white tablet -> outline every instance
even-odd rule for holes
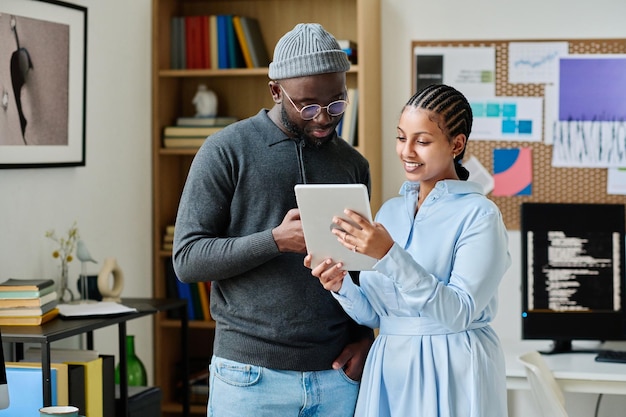
[[[377,261],[376,259],[360,253],[351,251],[339,243],[336,236],[330,230],[338,226],[332,222],[332,217],[337,216],[348,220],[343,211],[349,209],[372,221],[372,217],[367,189],[364,184],[299,184],[294,187],[308,252],[313,255],[312,266],[317,266],[325,259],[330,257],[335,261],[344,263],[346,270],[355,271],[372,270],[373,266]]]

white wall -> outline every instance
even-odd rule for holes
[[[625,38],[626,34],[623,18],[626,14],[626,2],[622,0],[550,0],[506,1],[486,0],[471,2],[452,0],[428,1],[400,0],[382,0],[382,39],[383,75],[382,96],[383,120],[382,144],[383,164],[383,195],[385,199],[395,196],[404,178],[394,147],[395,128],[401,108],[411,95],[411,44],[412,40],[535,39],[594,38]],[[494,326],[502,338],[519,340],[521,331],[520,314],[521,305],[520,282],[520,231],[510,231],[510,248],[513,258],[513,264],[504,279],[500,289],[500,310]],[[571,417],[593,415],[597,395],[567,395],[567,403]],[[622,415],[626,405],[626,398],[615,396],[604,396],[598,417]],[[534,411],[528,404],[529,394],[521,392],[513,394],[511,399],[512,417],[518,415],[531,416]]]
[[[58,261],[52,258],[53,242],[43,236],[50,227],[62,233],[76,220],[82,237],[98,264],[90,264],[89,272],[97,273],[105,257],[116,257],[125,275],[125,286],[122,296],[148,297],[152,296],[151,265],[151,195],[150,112],[151,0],[82,1],[73,2],[88,8],[87,117],[86,167],[0,170],[0,281],[13,277],[20,278],[57,277]],[[138,354],[147,366],[152,380],[152,322],[150,318],[143,318],[128,323],[128,334],[135,334]],[[95,346],[102,353],[117,354],[117,326],[95,331]],[[70,286],[75,289],[75,282],[80,270],[80,262],[70,262]]]

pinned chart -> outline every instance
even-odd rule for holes
[[[474,118],[471,137],[478,140],[516,140],[540,142],[542,138],[543,115],[542,117],[543,101],[538,97],[494,97],[485,99],[469,99]]]

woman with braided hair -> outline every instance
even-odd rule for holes
[[[400,191],[401,196],[390,199],[382,206],[373,224],[350,210],[345,213],[358,227],[338,218],[332,219],[340,228],[333,231],[343,246],[378,259],[373,271],[361,272],[359,286],[347,278],[341,264],[329,259],[319,265],[310,266],[310,257],[305,258],[305,264],[357,323],[380,329],[368,356],[357,401],[355,417],[507,417],[505,362],[499,339],[490,325],[496,314],[498,285],[510,264],[507,233],[498,207],[481,193],[481,186],[468,180],[469,173],[461,164],[472,127],[472,111],[466,98],[454,88],[444,85],[431,85],[414,95],[403,108],[397,128],[396,150],[407,179]]]

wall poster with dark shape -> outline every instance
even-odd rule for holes
[[[86,50],[87,8],[56,0],[3,0],[0,4],[0,168],[64,167],[85,165],[86,143],[85,135],[86,77]]]

